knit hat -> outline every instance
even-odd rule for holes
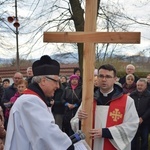
[[[78,76],[74,74],[70,76],[70,82],[72,79],[76,79],[79,80],[79,76]]]
[[[32,66],[34,76],[47,75],[59,75],[60,70],[60,66],[58,62],[55,60],[51,59],[48,55],[45,55],[41,57],[40,60],[35,61]]]

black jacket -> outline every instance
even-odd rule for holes
[[[82,96],[82,87],[79,85],[73,90],[71,87],[70,83],[65,89],[62,97],[63,99],[63,104],[68,103],[73,104],[77,104],[79,106],[81,102]]]
[[[3,85],[0,85],[0,106],[2,106],[2,98],[4,90],[5,89],[1,86]]]
[[[111,101],[116,99],[122,96],[123,95],[123,91],[122,87],[118,86],[120,85],[114,84],[114,89],[110,94],[109,93],[107,97],[104,97],[102,93],[101,93],[99,88],[94,94],[94,98],[97,102],[97,105],[109,105]]]
[[[63,104],[61,98],[62,100],[62,96],[64,89],[64,88],[62,84],[60,84],[60,88],[56,90],[53,98],[54,100],[54,105],[52,107],[52,112],[55,114],[64,114],[64,110],[65,106]]]
[[[69,84],[65,89],[62,96],[62,101],[65,107],[65,114],[68,114],[68,117],[71,119],[75,114],[77,110],[81,103],[82,97],[82,87],[83,86],[79,85],[73,90],[71,87],[70,82]],[[69,109],[67,105],[67,103],[73,104],[77,106],[76,107],[72,109]]]
[[[141,117],[143,119],[143,123],[147,124],[148,123],[150,122],[149,120],[150,118],[150,91],[149,91],[146,89],[143,93],[139,93],[137,90],[132,92],[130,95],[130,98],[131,96],[134,100],[137,112],[139,117]]]
[[[147,88],[150,92],[150,83],[147,83]]]
[[[14,96],[17,91],[17,88],[14,88],[14,82],[12,85],[4,89],[4,92],[2,98],[2,103],[5,103],[10,101],[10,98]]]

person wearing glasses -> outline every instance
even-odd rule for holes
[[[132,98],[125,94],[123,94],[123,90],[120,85],[115,84],[117,79],[116,73],[116,69],[111,65],[109,64],[105,64],[101,66],[100,66],[98,70],[98,76],[99,88],[94,94],[93,111],[94,115],[93,122],[93,127],[89,132],[90,135],[93,140],[93,150],[130,150],[131,148],[131,142],[135,135],[139,124],[139,120],[135,106],[134,101]],[[73,117],[71,121],[72,129],[75,131],[79,126],[79,120],[82,121],[82,120],[87,118],[88,117],[86,111],[87,110],[82,110],[82,105],[78,110],[74,118]]]
[[[10,112],[8,125],[4,150],[73,150],[74,148],[71,140],[66,133],[62,132],[58,125],[56,125],[53,115],[51,111],[51,107],[48,107],[46,102],[48,97],[53,97],[55,92],[59,87],[59,78],[60,66],[57,61],[52,59],[49,56],[45,55],[38,60],[34,62],[32,66],[33,72],[33,81],[24,92],[17,100],[12,107]]]
[[[6,103],[10,101],[11,97],[13,97],[17,91],[17,86],[19,81],[23,79],[23,74],[19,72],[16,72],[13,77],[13,82],[9,87],[5,88],[2,96],[2,105],[4,113],[5,114],[6,107],[5,107],[4,103]],[[4,117],[4,126],[6,130],[7,128],[8,118],[6,117]]]

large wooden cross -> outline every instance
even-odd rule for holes
[[[86,0],[85,21],[84,32],[45,32],[44,35],[44,42],[69,43],[84,43],[83,58],[83,86],[82,103],[82,108],[88,112],[88,118],[81,123],[82,130],[85,134],[87,143],[91,146],[92,140],[89,136],[88,130],[92,129],[92,125],[93,115],[92,117],[93,111],[92,113],[93,105],[93,96],[94,78],[95,58],[95,43],[123,43],[127,44],[134,43],[140,43],[140,33],[138,32],[96,32],[97,9],[97,0]]]

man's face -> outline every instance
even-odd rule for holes
[[[150,83],[150,75],[148,75],[147,78],[147,82]]]
[[[14,84],[15,85],[17,85],[20,80],[24,78],[23,77],[21,73],[16,73],[13,78]]]
[[[126,69],[126,73],[129,74],[133,74],[135,72],[135,68],[132,66],[128,66]]]
[[[33,76],[33,72],[32,69],[28,69],[27,74],[28,77],[32,77]]]
[[[143,82],[139,81],[136,83],[136,87],[138,92],[142,92],[147,88],[147,84]]]
[[[41,86],[43,91],[45,95],[45,96],[49,97],[53,97],[55,92],[59,87],[59,81],[60,83],[59,76],[55,75],[51,76],[47,76],[43,77],[41,82],[40,85]]]
[[[110,91],[113,87],[113,86],[116,81],[116,77],[114,77],[114,75],[113,71],[105,70],[106,69],[101,69],[100,68],[98,77],[99,83],[99,85],[102,92],[106,93]]]

